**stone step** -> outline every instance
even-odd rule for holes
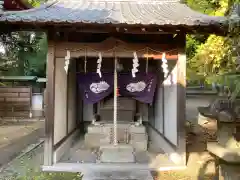
[[[136,126],[129,123],[121,123],[123,124],[118,124],[117,134],[117,138],[119,143],[131,144],[137,150],[143,151],[147,149],[148,137],[147,135],[145,126]],[[89,125],[87,129],[87,132],[85,136],[85,143],[87,146],[94,147],[109,144],[114,141],[113,140],[113,124],[109,123],[110,124],[94,125]]]
[[[128,171],[130,172],[122,171],[114,171],[104,172],[93,172],[84,174],[83,179],[81,180],[153,180],[153,178],[150,171],[146,171],[147,170],[143,171]]]
[[[134,151],[133,147],[129,145],[123,145],[119,144],[115,146],[114,145],[102,146],[100,148],[101,153],[100,160],[103,163],[131,163],[135,162]]]

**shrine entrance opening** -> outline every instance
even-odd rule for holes
[[[84,123],[86,128],[86,133],[84,137],[84,143],[89,147],[95,148],[110,144],[129,144],[135,148],[138,148],[133,141],[134,131],[139,131],[138,134],[141,134],[142,146],[139,150],[147,150],[147,141],[148,141],[146,129],[142,121],[148,122],[148,105],[152,100],[153,98],[157,80],[155,74],[157,70],[156,69],[157,61],[152,59],[136,58],[137,68],[137,72],[132,75],[133,65],[133,57],[123,57],[107,58],[99,54],[99,58],[86,58],[86,57],[77,59],[78,68],[77,72],[80,97],[83,102],[83,109],[89,109],[91,105],[91,111],[83,110],[84,117],[84,121],[91,121],[91,124],[87,123]],[[97,70],[99,66],[99,60],[101,57],[101,75]],[[130,87],[131,84],[134,87]],[[148,88],[145,92],[143,91]]]
[[[117,123],[131,123],[136,122],[140,117],[142,105],[147,107],[147,103],[142,102],[135,99],[131,97],[131,94],[121,94],[119,85],[123,86],[126,85],[120,82],[126,79],[126,75],[131,78],[131,74],[133,65],[132,58],[117,58],[117,66],[118,80],[119,78],[118,85],[118,94],[117,107],[116,105],[117,111]],[[90,105],[92,105],[92,110],[91,115],[87,114],[86,115],[87,111],[83,111],[85,112],[86,116],[84,116],[85,121],[96,121],[96,124],[101,122],[102,123],[113,123],[114,98],[114,93],[113,91],[114,87],[109,87],[113,89],[98,101],[93,103],[85,101],[85,105],[89,108]],[[95,80],[96,81],[101,79],[96,73],[97,65],[97,58],[90,57],[86,59],[84,58],[78,58],[77,60],[78,68],[77,72],[83,76],[89,73],[89,77],[88,79],[90,83],[92,79],[96,74]],[[156,73],[157,71],[156,67],[159,62],[155,60],[150,59],[147,61],[143,58],[139,58],[139,65],[138,69],[139,73],[146,73],[146,71],[150,73]],[[114,58],[105,58],[104,56],[101,65],[101,73],[105,76],[113,76],[114,72]],[[114,82],[111,82],[111,86],[113,86]],[[81,81],[78,85],[81,86]],[[111,81],[115,81],[112,78]]]

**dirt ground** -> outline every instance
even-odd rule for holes
[[[44,122],[42,121],[24,121],[24,119],[22,119],[18,121],[12,121],[1,119],[0,122],[0,167],[4,165],[10,161],[15,157],[25,148],[36,141],[41,137],[43,137],[44,133]]]
[[[174,180],[213,180],[216,174],[215,169],[215,162],[213,157],[207,152],[206,147],[206,142],[209,141],[215,141],[216,139],[216,123],[213,121],[206,124],[201,128],[199,128],[198,133],[194,133],[193,134],[192,129],[194,125],[189,123],[187,126],[188,131],[187,136],[187,168],[184,170],[178,171],[164,172],[160,173],[159,178],[159,179]]]
[[[217,141],[216,138],[217,125],[215,120],[210,120],[204,124],[200,126],[197,122],[198,113],[197,108],[199,106],[207,106],[213,98],[211,97],[205,97],[201,98],[188,98],[186,102],[186,121],[187,119],[186,125],[187,147],[187,169],[179,171],[163,172],[160,173],[158,178],[155,179],[160,180],[211,180],[218,179],[216,174],[215,163],[214,157],[209,154],[207,150],[207,142]],[[240,169],[240,167],[239,167],[235,169]]]
[[[1,122],[0,120],[0,148],[8,145],[12,142],[26,135],[43,126],[43,122],[38,121],[36,122],[26,122],[22,121],[16,122],[17,121],[12,122],[10,121],[6,121],[2,120]]]

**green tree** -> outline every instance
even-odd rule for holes
[[[204,78],[207,83],[216,82],[223,83],[230,89],[236,92],[238,92],[240,79],[238,73],[238,65],[240,62],[239,56],[240,54],[239,43],[240,41],[239,36],[240,28],[239,12],[235,11],[235,15],[229,18],[229,33],[226,37],[211,35],[204,42],[199,43],[199,42],[194,35],[187,39],[188,40],[187,44],[188,62],[188,72],[194,73],[199,78]],[[211,15],[219,15],[221,16],[226,15],[230,16],[233,11],[233,5],[240,2],[239,0],[222,0],[218,1],[198,0],[187,0],[187,3],[194,8],[202,12],[206,12]],[[233,85],[238,83],[239,85]]]
[[[46,55],[47,51],[47,39],[44,33],[38,32],[26,32],[20,31],[22,32],[16,32],[4,33],[0,35],[0,41],[3,48],[4,46],[5,53],[0,53],[0,59],[1,73],[4,75],[26,75],[45,76]],[[38,6],[46,0],[20,0],[28,7],[34,7]]]
[[[26,5],[28,7],[36,7],[40,5],[40,4],[45,2],[48,0],[19,0]]]
[[[2,74],[7,75],[28,75],[45,76],[46,52],[47,54],[47,42],[46,37],[44,33],[36,32],[26,32],[23,31],[19,32],[14,32],[0,35],[0,40],[5,50],[5,54],[2,54],[1,58],[3,66],[5,70]]]

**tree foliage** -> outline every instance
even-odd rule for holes
[[[26,32],[23,31],[19,32],[13,32],[0,35],[0,39],[6,52],[0,57],[2,63],[2,67],[6,70],[1,74],[8,75],[30,75],[45,76],[45,68],[47,48],[47,42],[46,37],[43,33],[37,32],[39,33],[33,32]]]
[[[201,42],[194,36],[188,37],[187,47],[188,61],[188,72],[194,73],[199,78],[205,79],[206,83],[218,82],[219,83],[224,84],[229,87],[232,87],[232,82],[236,82],[232,80],[232,79],[238,70],[237,67],[239,63],[237,59],[239,56],[237,52],[239,52],[238,45],[239,47],[239,19],[233,18],[232,21],[230,17],[229,22],[229,32],[228,36],[224,37],[213,35],[211,35],[207,38]],[[239,0],[212,0],[187,0],[186,3],[194,9],[212,15],[216,15],[221,16],[226,15],[230,15],[232,8],[235,3],[239,3]],[[228,75],[231,74],[231,80],[229,80]],[[188,75],[192,77],[192,74],[188,74]]]
[[[45,76],[46,57],[47,49],[47,39],[44,33],[40,32],[28,32],[21,31],[17,32],[12,32],[4,33],[0,34],[0,41],[1,45],[4,49],[5,53],[0,53],[0,57],[1,75],[17,75],[21,76],[24,75]],[[24,3],[28,3],[28,5],[35,6],[39,6],[45,0],[22,0]]]
[[[186,3],[194,9],[212,15],[221,15],[219,16],[228,15],[229,17],[229,34],[225,37],[211,35],[207,38],[201,42],[194,36],[188,36],[187,41],[188,66],[187,72],[189,77],[194,77],[193,74],[199,79],[204,79],[206,83],[211,83],[213,82],[221,84],[228,88],[231,93],[231,98],[234,99],[240,94],[240,74],[239,70],[240,58],[240,21],[239,16],[240,10],[236,11],[234,15],[233,10],[234,4],[240,3],[240,0],[220,0],[216,1],[206,0],[187,0]]]
[[[48,0],[21,0],[23,4],[24,3],[26,6],[30,7],[28,6],[32,7],[30,6],[35,7],[40,6],[40,4],[45,2]]]

